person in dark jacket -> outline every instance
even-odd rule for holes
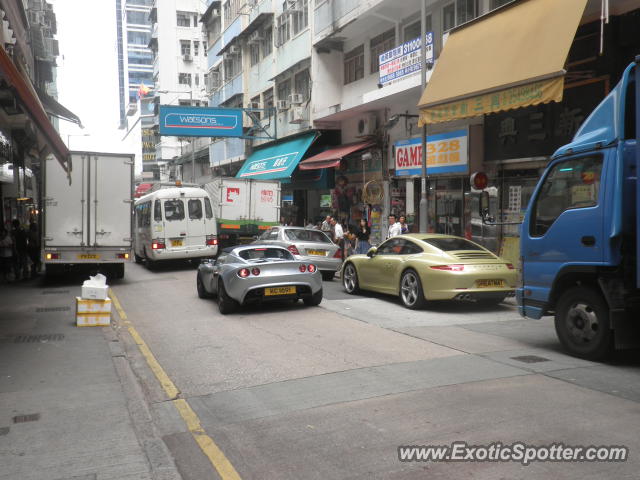
[[[28,237],[28,254],[31,261],[31,278],[35,278],[41,267],[40,246],[40,238],[37,224],[32,221],[29,226]]]
[[[356,248],[356,254],[366,254],[371,247],[369,240],[371,232],[366,220],[364,218],[360,219],[358,228],[356,230],[357,243]]]
[[[19,280],[28,276],[28,239],[27,234],[21,225],[19,219],[14,219],[12,222],[12,231],[11,233],[13,241],[14,259],[14,271],[16,280]]]

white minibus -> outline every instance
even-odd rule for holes
[[[162,188],[143,196],[135,201],[134,236],[134,252],[136,263],[141,263],[144,259],[150,267],[157,261],[175,259],[215,258],[218,249],[217,228],[210,199],[206,191],[200,188],[186,187],[175,187],[173,188]]]

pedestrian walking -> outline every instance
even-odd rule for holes
[[[406,217],[403,215],[402,214],[399,218],[399,222],[401,226],[401,234],[404,234],[409,233],[409,227],[407,223],[406,222]]]
[[[358,228],[356,230],[356,236],[357,240],[356,247],[356,254],[366,254],[371,247],[370,242],[370,229],[368,225],[366,220],[364,218],[360,220]]]
[[[9,283],[11,280],[11,273],[13,266],[13,240],[8,230],[0,227],[0,273],[5,282]]]
[[[397,222],[396,217],[394,214],[390,214],[388,218],[388,230],[387,239],[402,234],[402,228],[399,222]]]
[[[40,240],[40,238],[37,224],[32,221],[29,226],[29,230],[27,235],[28,239],[28,255],[31,262],[31,278],[35,278],[39,272],[41,267]]]
[[[344,258],[344,231],[341,224],[334,218],[332,218],[331,221],[333,233],[333,241],[339,246],[341,253],[342,258]]]
[[[328,214],[325,219],[322,223],[320,229],[322,231],[328,234],[331,232],[332,228],[332,217]]]
[[[13,248],[14,272],[16,280],[25,279],[28,277],[28,239],[27,234],[17,218],[12,221],[12,230],[11,234],[13,241]]]

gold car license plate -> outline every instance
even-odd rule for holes
[[[476,283],[477,288],[503,288],[505,287],[504,280],[477,280]]]
[[[98,254],[80,254],[76,257],[80,260],[98,260],[100,259],[100,255]]]
[[[265,288],[265,296],[271,296],[282,295],[295,294],[296,292],[296,287],[294,286],[290,286],[286,287],[273,287]]]
[[[181,239],[172,239],[171,242],[171,246],[174,247],[179,247],[183,246],[183,240]]]
[[[318,256],[324,256],[326,255],[326,251],[324,250],[309,250],[307,251],[309,255]]]

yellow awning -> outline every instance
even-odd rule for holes
[[[588,0],[522,0],[511,6],[507,6],[454,31],[450,34],[427,86],[418,104],[420,111],[419,125],[448,121],[543,103],[562,100],[566,58]]]

